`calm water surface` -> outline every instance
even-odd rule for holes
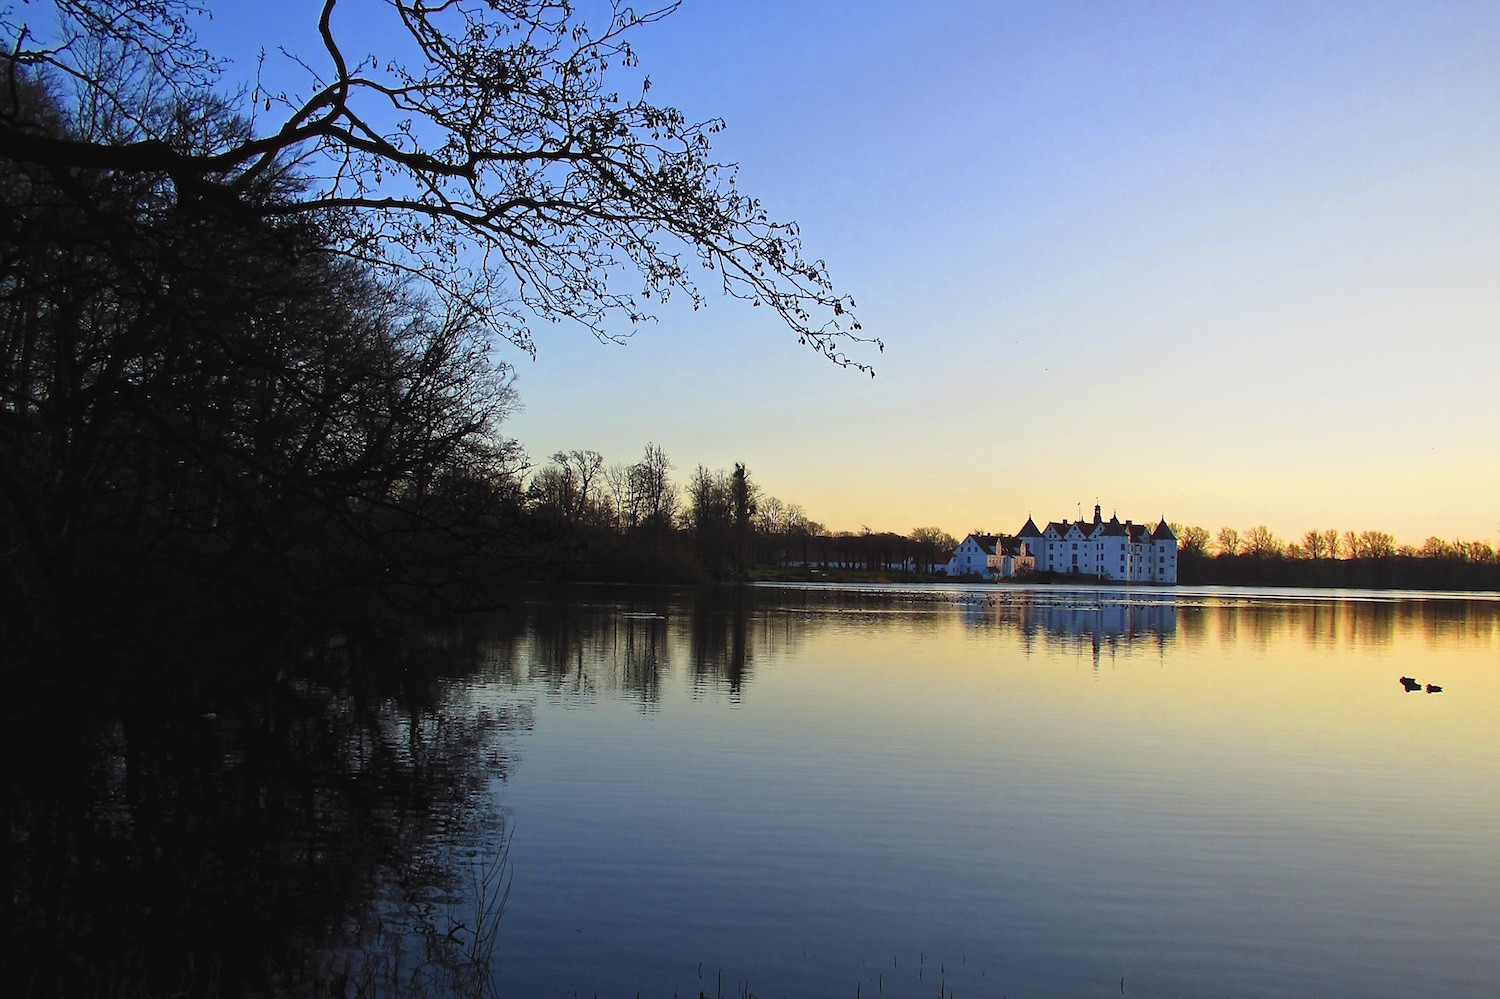
[[[976,588],[853,592],[768,587],[704,598],[598,593],[535,609],[531,627],[500,645],[471,691],[476,702],[523,706],[535,723],[516,736],[509,778],[491,789],[511,838],[512,890],[499,934],[493,981],[514,994],[686,996],[747,987],[757,995],[1120,995],[1168,996],[1474,995],[1500,992],[1500,603],[1402,594]],[[1443,686],[1441,693],[1406,692],[1400,676]]]
[[[0,993],[41,996],[732,996],[1308,996],[1467,996],[1500,994],[1500,604],[1493,596],[971,586],[911,588],[582,589],[533,595],[508,616],[400,640],[348,637],[268,658],[269,669],[227,671],[232,687],[188,683],[170,698],[158,692],[0,707]]]

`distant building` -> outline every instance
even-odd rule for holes
[[[1027,574],[1036,567],[1029,548],[1018,538],[990,535],[970,534],[957,546],[943,570],[949,576],[976,575],[986,579],[1007,578]]]
[[[1030,517],[1016,537],[971,534],[957,547],[943,570],[950,576],[975,575],[985,579],[1010,578],[1035,571],[1071,574],[1113,581],[1173,584],[1177,583],[1177,539],[1164,519],[1154,528],[1127,520],[1123,524],[1114,515],[1106,522],[1096,504],[1093,521],[1052,522],[1040,530]]]
[[[1035,557],[1037,570],[1081,575],[1110,580],[1136,582],[1177,583],[1177,547],[1175,535],[1163,518],[1155,529],[1128,520],[1122,523],[1113,515],[1108,522],[1102,520],[1100,507],[1096,505],[1092,522],[1050,522],[1043,531],[1029,518],[1017,536],[1029,546]]]

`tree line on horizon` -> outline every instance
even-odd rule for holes
[[[1242,532],[1226,526],[1213,535],[1203,527],[1172,524],[1179,541],[1178,580],[1182,583],[1196,583],[1471,590],[1500,590],[1500,561],[1493,546],[1486,541],[1446,540],[1432,535],[1419,546],[1400,544],[1390,532],[1319,529],[1306,531],[1299,541],[1285,542],[1262,524]]]
[[[605,578],[644,578],[686,581],[704,578],[747,578],[753,569],[801,567],[873,570],[907,569],[929,573],[945,562],[959,542],[937,527],[916,528],[910,535],[870,530],[834,531],[808,517],[802,506],[765,493],[742,462],[718,471],[698,464],[681,485],[669,476],[673,465],[660,446],[648,442],[640,460],[632,464],[607,463],[601,453],[587,448],[554,452],[544,465],[530,471],[520,492],[526,514],[534,520],[538,536],[571,538],[561,549],[572,553],[559,561],[563,571]]]
[[[1170,527],[1177,536],[1179,551],[1192,556],[1243,556],[1265,559],[1314,560],[1336,560],[1379,559],[1392,557],[1434,559],[1483,564],[1497,562],[1497,550],[1487,541],[1448,540],[1431,535],[1419,546],[1399,544],[1392,534],[1376,530],[1359,531],[1331,529],[1309,530],[1297,541],[1285,542],[1262,524],[1242,532],[1226,525],[1213,535],[1205,528],[1172,523]]]

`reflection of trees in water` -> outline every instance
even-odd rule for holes
[[[1198,649],[1207,644],[1209,640],[1209,620],[1214,610],[1201,602],[1187,601],[1178,601],[1176,645],[1185,649]]]
[[[1336,640],[1355,648],[1364,647],[1379,647],[1389,645],[1397,635],[1401,608],[1399,604],[1388,603],[1346,602],[1337,605],[1335,621]]]
[[[1337,600],[1296,600],[1230,596],[1209,598],[1185,597],[1179,613],[1180,629],[1184,644],[1192,646],[1246,646],[1262,651],[1295,635],[1308,644],[1331,647],[1337,645],[1386,644],[1394,637],[1393,604]]]
[[[1463,643],[1468,644],[1487,644],[1493,641],[1497,631],[1497,617],[1494,605],[1465,600],[1435,602],[1412,624],[1412,630],[1420,630],[1430,645]]]
[[[554,600],[527,606],[523,627],[510,636],[504,660],[512,683],[543,681],[550,695],[592,699],[601,695],[630,696],[648,710],[660,700],[662,682],[669,669],[673,644],[669,629],[668,607],[659,600],[574,601]]]
[[[812,619],[769,598],[768,593],[744,586],[718,586],[694,590],[585,590],[566,599],[540,601],[528,607],[524,628],[508,638],[505,652],[498,657],[514,682],[544,682],[551,696],[589,699],[601,696],[629,696],[648,711],[659,702],[666,677],[674,667],[685,669],[697,694],[718,686],[737,699],[751,676],[755,656],[781,654],[799,645]]]
[[[487,781],[508,771],[506,732],[530,726],[529,711],[509,704],[488,703],[454,678],[473,666],[451,643],[415,650],[354,643],[310,654],[293,675],[167,701],[79,707],[5,726],[0,793],[0,992],[9,995],[235,995],[247,990],[328,996],[339,984],[392,987],[398,973],[409,990],[415,970],[427,994],[467,993],[486,981],[479,946],[493,930],[503,895],[503,821],[488,808]],[[490,899],[488,913],[476,912],[476,891]]]
[[[749,624],[753,594],[745,588],[737,587],[701,591],[695,595],[691,616],[691,672],[694,692],[698,696],[715,686],[726,688],[732,699],[738,700],[749,674],[753,657]]]
[[[1316,646],[1331,647],[1338,641],[1340,633],[1340,605],[1319,601],[1305,608],[1301,617],[1300,624],[1304,642],[1309,645]]]
[[[1183,598],[1178,607],[1179,632],[1184,645],[1247,645],[1260,650],[1293,636],[1312,648],[1384,648],[1403,636],[1421,634],[1433,646],[1455,641],[1488,642],[1497,628],[1495,605],[1491,602],[1454,599],[1385,598],[1376,600],[1329,598],[1303,599],[1249,598],[1232,596]]]

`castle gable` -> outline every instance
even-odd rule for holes
[[[1177,583],[1177,556],[1175,536],[1163,517],[1154,527],[1149,523],[1121,522],[1116,514],[1104,521],[1101,507],[1096,504],[1092,521],[1050,521],[1043,530],[1036,530],[1035,521],[1029,516],[1016,541],[1031,541],[1029,551],[1037,571],[1124,582]],[[1005,540],[1002,536],[999,554],[1006,554]]]

